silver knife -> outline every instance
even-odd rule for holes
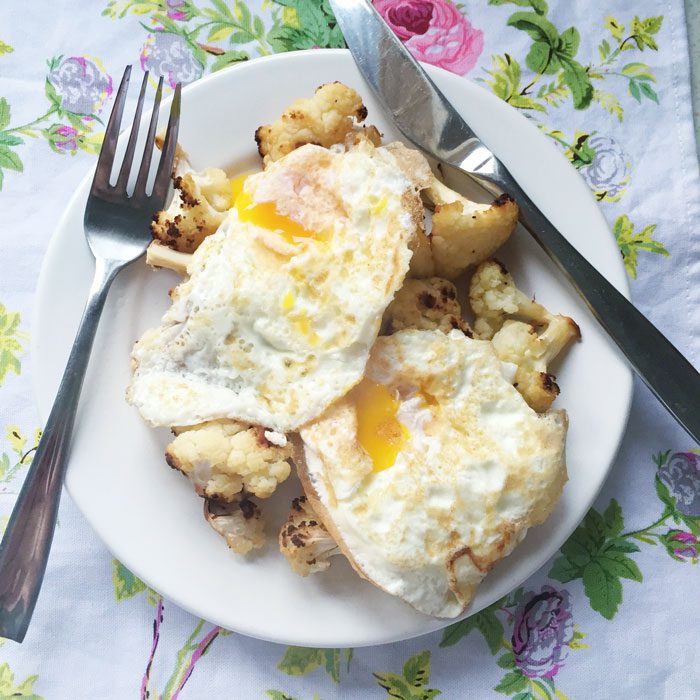
[[[603,277],[560,233],[526,194],[506,168],[479,139],[387,25],[369,0],[329,0],[347,44],[360,71],[403,135],[417,147],[437,159],[457,168],[494,194],[509,193],[520,207],[520,221],[576,289],[592,313],[626,357],[635,371],[695,442],[700,443],[700,374],[652,323]]]

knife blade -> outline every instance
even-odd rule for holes
[[[700,374],[655,326],[575,249],[538,208],[508,170],[480,140],[384,21],[369,0],[329,0],[339,26],[357,66],[379,101],[390,114],[395,125],[410,142],[428,154],[456,168],[493,193],[507,192],[519,205],[521,223],[573,285],[594,316],[625,356],[633,369],[670,413],[696,442],[700,444]]]

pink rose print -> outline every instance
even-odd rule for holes
[[[175,21],[187,21],[193,17],[193,11],[191,4],[188,0],[166,0],[167,12],[167,17]]]
[[[473,27],[454,5],[446,0],[374,0],[375,6],[398,37],[402,40],[417,59],[443,68],[461,75],[468,73],[475,65],[483,49],[483,33]]]
[[[56,124],[46,131],[47,141],[54,151],[61,153],[76,153],[78,146],[78,132],[73,126]]]

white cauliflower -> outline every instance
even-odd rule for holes
[[[165,453],[166,460],[170,466],[177,469],[190,478],[198,494],[225,503],[235,502],[243,491],[262,498],[269,497],[290,474],[291,444],[275,445],[266,438],[264,428],[227,420],[215,420],[189,427],[173,429],[177,437],[167,446]]]
[[[154,240],[149,245],[146,251],[146,263],[150,266],[156,268],[165,268],[170,269],[183,275],[187,273],[187,268],[193,254],[180,252],[164,245],[159,240]]]
[[[422,154],[397,142],[385,146],[393,155],[402,171],[412,182],[417,191],[421,192],[427,204],[433,209],[431,233],[428,240],[432,260],[428,261],[424,251],[411,262],[411,275],[417,277],[437,276],[453,280],[470,266],[476,265],[488,258],[505,243],[516,227],[519,211],[517,204],[507,195],[503,194],[490,204],[480,204],[470,200],[449,188],[436,177]]]
[[[458,328],[469,337],[473,335],[469,325],[463,320],[461,307],[457,298],[457,290],[451,282],[438,277],[432,277],[427,279],[406,279],[384,314],[382,328],[384,333],[389,334],[405,329],[433,330],[438,329],[446,333]]]
[[[244,494],[240,493],[236,499],[229,503],[222,503],[205,498],[204,513],[205,518],[212,528],[225,539],[228,545],[235,553],[243,555],[248,553],[252,550],[263,547],[265,543],[264,524],[260,508]]]
[[[561,315],[553,315],[544,307],[528,297],[516,287],[512,277],[500,262],[489,260],[479,266],[472,277],[469,296],[471,305],[475,315],[474,329],[480,339],[491,339],[496,355],[503,361],[517,365],[514,381],[514,385],[532,408],[540,413],[546,411],[560,392],[554,376],[547,371],[548,366],[572,339],[580,339],[580,329],[571,318]]]
[[[182,253],[193,253],[205,237],[212,234],[219,228],[232,204],[232,190],[230,181],[225,172],[217,168],[208,168],[198,172],[192,168],[184,151],[178,146],[176,152],[172,177],[175,190],[174,196],[166,209],[156,213],[151,224],[151,231],[154,239],[162,244]]]
[[[280,158],[305,144],[316,144],[327,148],[333,145],[344,143],[347,136],[356,131],[360,131],[360,138],[366,138],[376,144],[380,133],[375,129],[363,132],[358,125],[363,122],[367,115],[367,111],[357,91],[339,82],[335,82],[320,86],[312,97],[297,99],[289,106],[278,120],[272,124],[259,127],[256,131],[255,136],[259,151],[265,165]]]
[[[470,304],[475,315],[474,330],[480,339],[491,339],[504,323],[507,318],[513,316],[523,319],[537,325],[546,325],[552,317],[547,309],[530,298],[517,288],[512,277],[503,264],[495,260],[489,260],[482,263],[475,271],[471,279],[469,294]]]
[[[280,530],[279,539],[280,551],[288,560],[294,572],[299,575],[304,576],[325,570],[330,566],[330,557],[341,553],[338,546],[313,510],[306,498],[302,496],[293,500],[288,519]]]
[[[510,196],[503,194],[488,205],[474,203],[461,196],[458,201],[446,204],[436,204],[432,219],[431,245],[436,274],[451,279],[458,277],[468,267],[478,264],[495,253],[508,239],[516,226],[518,218],[518,206]]]

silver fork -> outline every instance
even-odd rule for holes
[[[165,205],[178,135],[181,85],[177,85],[171,107],[166,135],[152,190],[146,194],[162,92],[163,78],[158,83],[144,151],[132,194],[127,193],[148,79],[148,71],[144,76],[124,159],[114,186],[109,185],[129,83],[131,66],[126,67],[105,134],[84,216],[84,229],[88,245],[95,258],[95,273],[85,308],[57,395],[35,455],[16,503],[0,547],[0,636],[20,642],[24,639],[39,593],[54,532],[63,479],[67,467],[72,430],[81,390],[99,320],[112,282],[119,271],[142,255],[151,239],[148,233],[148,224],[154,212]]]

